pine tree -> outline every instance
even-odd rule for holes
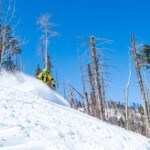
[[[51,75],[52,73],[52,69],[53,67],[51,63],[49,54],[47,54],[47,65],[46,65],[48,70]]]
[[[18,47],[19,43],[16,39],[13,39],[11,43],[12,45],[12,56],[14,57],[14,61],[16,68],[17,72],[18,71],[20,70],[18,62],[18,55],[22,55],[22,51],[20,47],[19,46]]]
[[[140,63],[140,67],[143,67],[147,69],[150,69],[150,46],[148,45],[144,45],[140,51],[139,55],[138,53],[137,56],[138,58]]]
[[[13,32],[14,32],[14,26],[10,26],[10,22],[11,22],[14,16],[15,10],[15,2],[14,0],[14,5],[12,8],[11,5],[12,0],[9,4],[8,9],[6,12],[2,9],[2,3],[0,0],[0,71],[2,67],[8,71],[15,71],[15,70],[19,71],[19,63],[17,59],[18,55],[21,55],[22,53],[22,51],[20,47],[19,46],[19,40],[16,39]]]
[[[1,58],[2,66],[8,71],[19,71],[19,66],[17,57],[22,54],[22,51],[20,47],[18,46],[19,44],[18,40],[15,39],[12,33],[12,30],[10,26],[9,28],[9,26],[5,24],[3,27],[4,33],[2,43],[2,49],[3,53]]]
[[[39,64],[38,64],[36,68],[35,72],[34,76],[35,74],[35,77],[37,77],[41,71]]]
[[[16,67],[13,62],[11,58],[11,56],[9,56],[6,61],[3,62],[3,66],[5,66],[4,69],[5,67],[7,71],[9,71],[13,72],[14,71]]]

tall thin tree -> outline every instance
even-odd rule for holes
[[[85,111],[88,115],[90,112],[89,105],[88,94],[86,90],[84,78],[81,66],[80,64],[80,70],[82,83],[83,91],[84,95],[85,107]]]
[[[87,67],[88,73],[89,82],[90,88],[90,92],[91,106],[91,114],[92,116],[96,116],[96,111],[97,113],[96,108],[96,98],[95,91],[94,80],[91,68],[91,66],[92,65],[88,64],[88,69]]]
[[[40,28],[41,29],[43,34],[42,35],[43,42],[45,46],[45,66],[47,69],[48,65],[47,67],[48,63],[48,46],[50,41],[50,37],[56,36],[58,34],[57,32],[52,30],[53,27],[57,25],[55,24],[50,21],[52,17],[52,15],[48,14],[44,14],[40,16],[37,22],[37,26],[38,24]]]
[[[129,127],[129,112],[128,108],[129,94],[129,90],[131,75],[132,71],[131,68],[132,63],[131,65],[132,61],[131,62],[132,57],[130,55],[130,51],[129,53],[129,74],[127,83],[125,89],[125,107],[126,121],[126,128],[128,131]]]
[[[99,109],[100,113],[99,116],[101,120],[104,120],[103,111],[103,103],[102,94],[100,81],[99,76],[99,72],[98,61],[97,57],[95,43],[93,35],[92,37],[91,35],[90,40],[91,52],[93,64],[94,75],[96,86],[96,92],[99,104]]]
[[[136,49],[134,36],[133,34],[131,37],[131,42],[133,55],[134,59],[136,72],[138,80],[138,82],[139,84],[142,97],[144,112],[145,117],[146,131],[147,136],[149,136],[150,138],[150,124],[149,120],[150,122],[149,118],[150,116],[148,116],[148,109],[146,97],[145,91],[143,83],[141,74],[140,69],[139,63],[137,57],[137,51]]]

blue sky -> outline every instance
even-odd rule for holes
[[[128,75],[128,48],[130,45],[130,35],[134,34],[138,36],[138,40],[142,40],[149,44],[150,22],[149,20],[150,16],[150,10],[149,8],[150,4],[150,0],[35,0],[16,0],[16,8],[17,6],[16,18],[22,18],[18,26],[16,33],[30,42],[23,46],[23,55],[25,72],[32,75],[34,73],[34,69],[36,65],[40,63],[40,58],[38,54],[38,40],[40,36],[41,32],[37,29],[36,21],[39,16],[44,13],[48,13],[52,14],[52,21],[60,25],[54,28],[59,32],[60,36],[52,38],[49,47],[49,52],[51,56],[52,62],[55,66],[54,71],[57,70],[61,81],[60,82],[64,79],[68,82],[75,86],[77,89],[82,90],[81,85],[80,75],[78,63],[77,52],[77,36],[87,36],[94,35],[94,36],[113,40],[114,41],[111,47],[113,51],[110,56],[112,58],[109,64],[116,66],[119,71],[112,69],[107,71],[111,73],[110,77],[109,77],[112,83],[110,87],[107,90],[108,94],[108,98],[124,101],[124,96],[123,89],[127,81]],[[130,101],[133,102],[133,101],[140,102],[139,90],[134,70],[134,67],[133,70],[130,90]],[[5,3],[9,1],[7,0]]]

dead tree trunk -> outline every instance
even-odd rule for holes
[[[148,108],[148,116],[150,116],[150,92],[148,82],[145,71],[144,70],[145,83],[146,83],[145,87],[146,91],[146,96]]]
[[[19,67],[18,62],[17,54],[15,54],[15,61],[16,71],[19,71]]]
[[[84,96],[75,88],[70,84],[67,84],[80,96],[83,100],[84,98]]]
[[[6,30],[6,26],[5,24],[3,31],[4,32],[1,38],[2,38],[2,42],[1,45],[2,43],[2,48],[0,62],[0,71],[2,69],[2,65],[5,51],[5,38]]]
[[[56,70],[56,89],[59,94],[60,92],[59,87],[58,74]]]
[[[80,69],[82,82],[83,90],[84,95],[85,107],[85,111],[88,115],[90,113],[89,106],[88,96],[85,86],[84,79],[81,66],[80,64]]]
[[[101,120],[104,120],[103,113],[103,107],[102,94],[100,82],[99,77],[99,75],[98,62],[95,46],[94,37],[92,36],[91,35],[90,40],[91,51],[93,64],[94,75],[96,87],[96,91],[99,104],[99,108],[100,114],[99,116]]]
[[[23,73],[24,68],[23,65],[22,54],[20,54],[20,69]]]
[[[66,86],[65,79],[63,84],[64,84],[63,94],[64,92],[64,97],[66,100]]]
[[[103,114],[105,119],[108,118],[107,105],[106,97],[105,86],[104,77],[104,73],[102,73],[102,91],[103,105],[104,108],[103,109]]]
[[[150,134],[150,126],[149,122],[148,109],[146,97],[145,91],[143,83],[141,74],[139,64],[137,57],[137,54],[135,44],[134,35],[132,35],[131,38],[132,49],[134,58],[136,72],[138,80],[138,82],[139,84],[142,97],[144,112],[145,118],[146,130],[146,134],[149,138]]]
[[[70,96],[70,102],[71,108],[75,109],[74,96],[74,91],[75,90],[71,89]]]
[[[96,100],[95,89],[93,77],[90,64],[88,64],[88,75],[90,87],[90,92],[91,106],[91,114],[92,116],[96,116],[96,111],[97,113],[96,108]]]
[[[41,41],[39,49],[41,56],[43,68],[45,68],[45,63],[44,52],[44,48],[42,47],[44,47],[42,42]]]
[[[132,59],[130,55],[129,56],[129,73],[128,80],[127,84],[125,88],[125,107],[126,121],[126,129],[129,130],[129,115],[128,104],[129,92],[129,88],[131,76],[132,71],[131,73],[131,59]]]

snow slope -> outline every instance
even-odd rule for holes
[[[39,80],[38,80],[33,77],[26,75],[22,73],[17,74],[13,75],[8,74],[7,72],[3,71],[0,75],[0,86],[7,87],[5,88],[10,88],[10,87],[15,90],[20,91],[20,92],[35,95],[36,98],[38,98],[40,97],[44,99],[49,100],[58,104],[66,106],[70,106],[68,102],[63,98],[56,93],[51,90],[44,84]]]
[[[17,78],[4,72],[0,77],[0,150],[150,150],[150,140],[138,134],[132,133],[120,128],[98,120],[80,112],[74,110],[70,108],[68,102],[63,99],[62,97],[50,90],[44,85],[39,81],[33,78],[23,74],[17,74]]]

